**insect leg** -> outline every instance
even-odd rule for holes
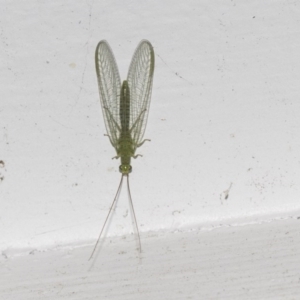
[[[142,116],[146,111],[146,109],[142,110],[144,111],[141,111],[140,115],[138,116],[136,120],[133,124],[130,130],[130,133],[132,131],[140,120]]]
[[[135,145],[136,149],[137,148],[143,145],[144,143],[144,142],[148,141],[152,141],[149,139],[145,139],[140,143]],[[131,156],[136,159],[136,158],[140,156],[141,157],[144,155],[138,154],[134,156]]]
[[[144,142],[148,141],[152,141],[149,139],[145,139],[140,143],[135,146],[138,147],[139,147],[143,145],[144,143]]]
[[[112,121],[115,125],[119,131],[120,133],[121,131],[121,129],[119,125],[115,120],[109,109],[110,108],[105,107],[103,108],[108,112],[110,119],[109,117],[109,121]]]
[[[108,134],[104,134],[105,137],[106,135],[109,139],[113,147],[115,147],[115,146],[111,138]]]

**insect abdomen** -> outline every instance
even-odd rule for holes
[[[130,117],[130,93],[128,83],[126,80],[124,80],[121,88],[120,103],[120,113],[121,129],[122,133],[129,131]]]

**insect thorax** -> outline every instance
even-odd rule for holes
[[[131,137],[130,132],[125,132],[127,133],[122,132],[118,142],[117,152],[119,157],[130,157],[134,156],[135,151],[135,147]]]

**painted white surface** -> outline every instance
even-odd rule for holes
[[[94,50],[99,40],[106,39],[114,51],[122,78],[126,76],[129,63],[135,48],[141,39],[146,38],[153,44],[157,56],[151,107],[145,137],[152,139],[139,150],[144,156],[132,162],[131,188],[140,230],[145,237],[150,231],[162,235],[176,231],[184,232],[250,224],[261,224],[273,220],[289,220],[300,215],[299,137],[300,51],[300,4],[296,1],[126,1],[63,1],[15,1],[2,1],[0,15],[1,66],[0,71],[0,131],[0,158],[6,165],[0,168],[2,180],[0,184],[0,248],[4,260],[11,259],[17,254],[68,246],[92,245],[95,241],[117,188],[120,177],[118,170],[119,162],[110,159],[116,154],[106,137],[99,99],[94,66]],[[110,237],[130,234],[133,229],[129,215],[125,185],[115,215],[106,233]],[[89,255],[91,246],[81,256]],[[225,197],[230,185],[229,198]]]
[[[139,256],[134,248],[134,242],[132,237],[124,239],[113,237],[110,242],[104,244],[96,260],[92,262],[87,262],[87,253],[90,247],[83,247],[42,252],[32,252],[31,255],[2,260],[0,283],[0,299],[147,299],[243,299],[276,299],[298,299],[299,293],[300,244],[299,225],[300,220],[296,219],[235,227],[223,227],[208,232],[198,231],[173,234],[158,233],[143,237],[144,253]]]

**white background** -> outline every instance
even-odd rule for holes
[[[14,1],[2,1],[0,16],[1,67],[0,72],[0,159],[6,164],[0,168],[2,180],[0,184],[0,248],[4,260],[37,251],[88,245],[83,256],[88,257],[100,230],[116,191],[121,175],[118,170],[119,161],[111,160],[115,153],[107,138],[100,105],[94,62],[94,50],[99,40],[106,39],[113,49],[120,70],[121,78],[125,79],[133,52],[141,39],[148,39],[154,47],[156,62],[152,98],[145,138],[151,138],[137,151],[144,156],[132,161],[133,172],[130,176],[131,189],[141,235],[153,232],[166,233],[199,231],[204,232],[226,226],[237,226],[251,224],[263,224],[276,220],[296,219],[300,214],[300,159],[300,117],[299,86],[300,72],[300,4],[296,1],[130,1]],[[106,233],[107,237],[128,235],[134,231],[128,209],[127,192],[124,184],[117,209]]]

